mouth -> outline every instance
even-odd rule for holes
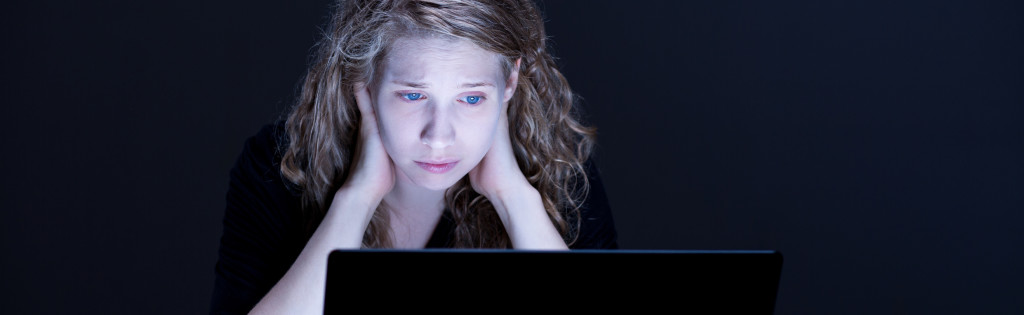
[[[441,174],[450,171],[459,162],[456,160],[453,161],[427,162],[415,161],[416,164],[425,170],[429,172],[437,174]]]

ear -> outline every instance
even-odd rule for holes
[[[514,66],[512,70],[506,83],[503,100],[502,99],[503,103],[508,103],[515,93],[518,81],[518,76],[521,62],[521,58],[518,58],[515,62]]]

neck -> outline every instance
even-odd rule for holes
[[[389,230],[393,238],[391,246],[398,248],[420,249],[426,246],[442,214],[444,207],[444,190],[438,191],[429,190],[416,185],[403,176],[399,175],[391,192],[384,196],[383,203],[389,214]]]
[[[390,211],[394,212],[400,216],[409,217],[418,217],[435,215],[439,217],[444,208],[444,190],[436,191],[423,188],[416,185],[402,175],[398,175],[394,188],[382,199]]]

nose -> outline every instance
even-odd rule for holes
[[[421,133],[421,139],[422,143],[427,145],[434,149],[442,149],[454,144],[455,140],[455,130],[451,122],[451,115],[447,111],[445,106],[438,106],[434,105],[429,112],[429,119]]]

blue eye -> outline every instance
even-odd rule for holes
[[[422,98],[422,94],[420,93],[406,93],[402,95],[405,98],[411,101],[413,101],[418,100]]]
[[[481,97],[479,96],[467,96],[465,100],[466,102],[467,103],[473,105],[478,103],[481,99]]]

